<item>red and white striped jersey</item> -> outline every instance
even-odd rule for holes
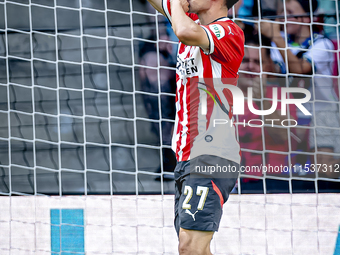
[[[201,155],[212,155],[222,157],[240,164],[240,147],[236,137],[236,130],[234,125],[230,125],[232,117],[232,111],[233,99],[230,91],[218,85],[221,83],[236,85],[238,77],[238,70],[242,61],[244,53],[244,35],[242,30],[232,21],[226,17],[222,17],[207,25],[201,25],[208,37],[210,45],[209,49],[206,53],[199,46],[188,46],[180,42],[178,48],[176,72],[176,117],[174,131],[172,141],[172,148],[176,153],[177,161],[186,161]],[[163,10],[171,23],[171,19],[170,0],[163,0]],[[187,15],[200,25],[197,14],[189,14]],[[216,124],[215,120],[224,120],[228,124]]]

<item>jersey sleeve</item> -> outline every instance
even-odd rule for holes
[[[222,60],[232,61],[235,60],[241,62],[244,54],[244,36],[243,32],[235,23],[231,22],[218,22],[212,23],[208,25],[201,25],[207,34],[209,41],[209,47],[208,51],[203,52],[208,55],[211,54],[216,57]]]
[[[165,14],[170,23],[171,23],[171,11],[170,0],[162,0],[162,7]]]
[[[172,22],[171,17],[171,6],[170,1],[172,0],[162,0],[162,7],[166,17],[169,21],[170,23]],[[195,21],[199,18],[198,17],[196,14],[191,13],[187,13],[187,16],[191,18],[191,19]]]

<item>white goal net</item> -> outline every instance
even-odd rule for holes
[[[170,145],[175,113],[175,81],[177,40],[168,21],[148,4],[146,0],[0,0],[0,254],[177,254],[177,238],[173,224],[174,168],[176,161]],[[247,33],[245,49],[249,54],[240,69],[240,79],[260,75],[277,87],[302,87],[303,82],[312,95],[307,108],[313,116],[306,119],[297,108],[288,108],[289,119],[296,119],[297,127],[287,127],[275,121],[273,128],[264,116],[252,121],[251,114],[246,118],[234,116],[239,123],[237,133],[243,153],[242,166],[251,171],[241,175],[224,209],[220,230],[215,234],[212,243],[212,254],[306,254],[333,255],[340,254],[340,178],[339,49],[339,1],[321,0],[314,14],[290,16],[286,1],[244,0],[229,11],[229,16]],[[287,60],[289,50],[310,62],[312,69],[308,74],[292,71],[288,61],[282,63],[276,58],[275,44],[265,42],[255,28],[263,21],[280,24],[286,46],[283,50]],[[287,36],[295,26],[307,26],[312,37],[324,35],[322,53],[306,58],[317,41],[302,42],[302,52],[297,52],[294,37]],[[266,90],[262,88],[256,101],[260,109],[268,102],[269,84]],[[268,69],[264,59],[265,51],[272,60],[272,69]],[[251,131],[242,128],[243,123],[260,125]],[[262,171],[270,166],[281,168],[278,173]],[[250,49],[258,51],[259,59],[251,59]],[[251,69],[256,64],[260,69]]]

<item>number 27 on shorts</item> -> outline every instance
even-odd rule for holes
[[[200,196],[199,204],[198,202],[197,210],[203,210],[204,205],[209,191],[209,187],[197,186],[196,196]],[[190,206],[189,201],[191,200],[193,193],[193,188],[187,185],[184,188],[184,195],[186,195],[186,197],[183,202],[182,208],[185,209],[191,209],[191,204]]]

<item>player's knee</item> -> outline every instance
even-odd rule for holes
[[[185,243],[180,243],[179,246],[179,254],[182,255],[194,255],[192,254],[199,255],[205,255],[205,252],[202,251],[197,249],[197,248],[192,245],[188,244],[190,245],[183,244]]]
[[[190,248],[182,242],[179,242],[178,251],[179,251],[179,255],[185,255],[190,254]]]

